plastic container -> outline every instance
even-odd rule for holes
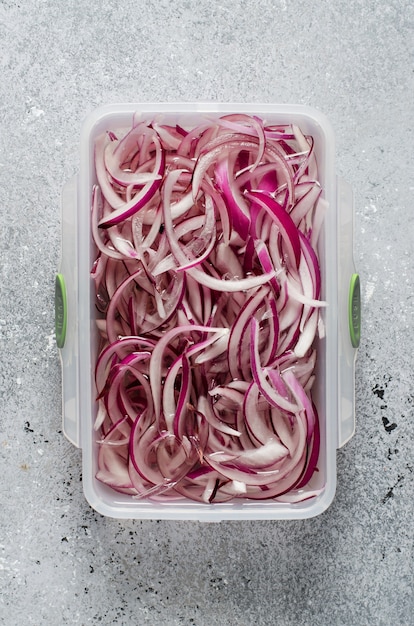
[[[56,334],[61,357],[63,388],[63,429],[66,436],[75,446],[82,448],[84,494],[91,506],[103,515],[122,518],[216,521],[225,520],[295,519],[316,516],[328,508],[334,497],[336,486],[336,450],[347,442],[354,434],[354,373],[356,350],[358,345],[360,317],[359,278],[355,271],[353,259],[353,196],[350,187],[335,174],[335,151],[333,131],[327,119],[316,110],[296,105],[199,104],[126,104],[106,106],[95,111],[86,119],[82,129],[80,143],[80,173],[64,187],[62,202],[62,257],[56,284]],[[206,114],[213,118],[233,111],[259,115],[270,123],[294,123],[314,138],[320,181],[329,207],[321,234],[319,251],[322,277],[322,298],[329,303],[322,314],[326,330],[325,339],[319,340],[316,378],[313,395],[320,416],[321,446],[318,468],[312,479],[312,488],[324,487],[319,496],[294,504],[265,501],[239,500],[227,503],[202,504],[187,500],[162,503],[140,500],[118,493],[96,480],[97,458],[96,434],[93,429],[96,407],[94,399],[92,372],[96,358],[96,337],[94,310],[94,295],[90,278],[90,271],[95,254],[90,235],[90,203],[92,186],[95,182],[93,151],[94,140],[103,131],[122,126],[130,126],[135,111],[150,119],[161,113],[166,121],[193,126]]]

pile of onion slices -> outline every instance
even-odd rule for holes
[[[97,410],[95,425],[99,446],[97,479],[118,491],[136,497],[168,502],[185,498],[205,503],[217,503],[239,498],[296,502],[318,495],[318,489],[305,488],[317,469],[320,443],[318,415],[312,397],[316,361],[315,336],[323,334],[320,268],[316,249],[326,207],[318,177],[313,140],[294,125],[272,125],[255,116],[235,114],[204,120],[192,127],[135,117],[129,129],[112,129],[96,138],[94,157],[97,182],[92,191],[91,230],[97,255],[92,269],[100,342],[95,371]]]

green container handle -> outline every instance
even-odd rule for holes
[[[61,350],[64,346],[66,337],[67,325],[67,296],[65,280],[63,274],[57,273],[55,281],[55,330],[57,347]]]
[[[360,279],[359,274],[355,273],[351,276],[349,291],[348,309],[349,327],[351,343],[354,348],[358,348],[360,343],[361,327],[361,298]]]

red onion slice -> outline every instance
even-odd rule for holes
[[[156,154],[153,180],[151,180],[128,202],[123,202],[114,192],[107,179],[105,169],[104,160],[100,153],[103,152],[102,140],[97,140],[95,157],[97,177],[103,193],[105,197],[114,210],[106,217],[100,220],[99,225],[100,228],[108,228],[125,220],[147,205],[161,186],[165,168],[165,154],[158,138],[154,135],[152,139],[156,150]]]

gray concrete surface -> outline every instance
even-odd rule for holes
[[[168,1],[3,0],[0,4],[0,473],[0,623],[7,625],[115,624],[223,626],[248,625],[313,626],[409,626],[414,624],[413,580],[414,302],[414,6],[410,0],[323,0]],[[60,367],[54,341],[54,278],[60,247],[60,194],[63,183],[79,168],[79,131],[83,118],[98,105],[111,102],[138,101],[234,101],[306,103],[323,111],[330,119],[337,137],[337,171],[354,186],[356,207],[355,239],[356,261],[362,278],[363,332],[357,367],[357,429],[355,437],[338,453],[338,487],[335,502],[321,517],[301,522],[237,522],[208,525],[186,522],[115,521],[92,512],[82,495],[81,452],[70,445],[61,434]]]

